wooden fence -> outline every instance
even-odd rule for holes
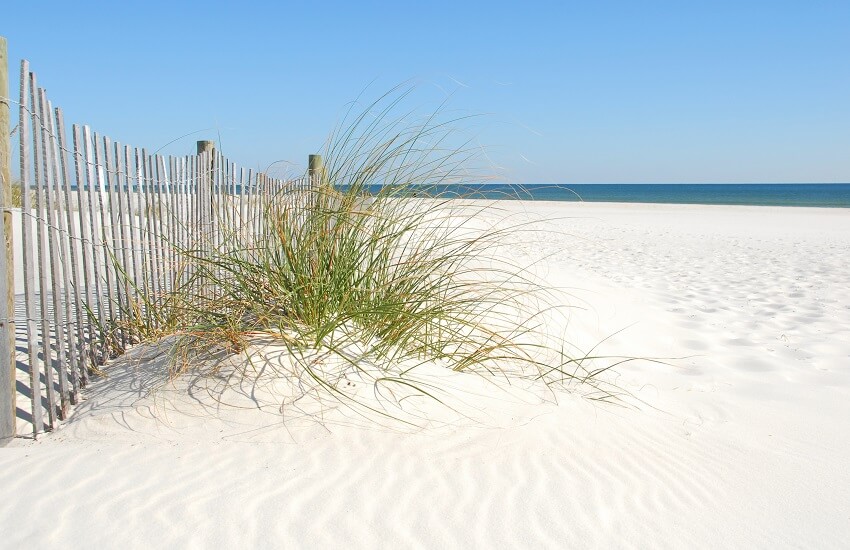
[[[210,142],[200,142],[197,156],[165,157],[116,142],[83,126],[73,125],[67,134],[62,110],[53,105],[24,60],[21,65],[19,140],[22,198],[20,227],[22,256],[10,258],[0,252],[0,274],[8,261],[20,262],[24,276],[23,300],[19,307],[19,334],[25,334],[26,360],[18,362],[18,370],[26,370],[33,435],[53,429],[68,413],[96,368],[142,338],[132,329],[141,320],[155,329],[158,310],[170,292],[193,276],[190,258],[220,249],[224,242],[223,228],[241,232],[240,241],[247,242],[261,230],[266,198],[290,189],[308,187],[310,179],[284,180],[237,166],[210,147]],[[4,323],[2,330],[14,331],[13,323]],[[0,362],[11,356],[0,348]],[[0,334],[0,343],[9,341],[8,334]],[[0,223],[0,239],[6,238]]]

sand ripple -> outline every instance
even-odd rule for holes
[[[623,364],[609,375],[633,394],[632,407],[603,406],[563,393],[555,404],[527,390],[479,403],[484,389],[463,378],[449,380],[456,393],[470,398],[472,415],[415,430],[368,427],[353,421],[318,422],[308,413],[284,427],[278,413],[260,408],[242,415],[215,409],[198,386],[194,394],[179,386],[148,396],[149,371],[129,369],[100,385],[63,429],[49,437],[0,451],[0,486],[9,497],[0,501],[3,541],[7,546],[206,547],[609,548],[845,547],[850,534],[847,489],[850,485],[850,285],[846,251],[850,249],[850,217],[846,212],[803,209],[612,205],[516,205],[510,207],[517,216],[562,216],[563,221],[537,224],[546,236],[520,235],[506,245],[520,262],[546,259],[537,272],[565,289],[564,299],[586,307],[574,310],[566,329],[580,350],[625,327],[598,349],[603,353],[668,358],[665,362],[638,361]]]

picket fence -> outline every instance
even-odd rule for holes
[[[26,360],[19,360],[18,369],[27,373],[33,436],[53,429],[64,419],[97,368],[141,339],[132,329],[139,317],[155,326],[161,301],[192,275],[191,258],[217,251],[223,242],[222,227],[243,232],[243,242],[261,230],[267,198],[311,184],[310,176],[295,180],[284,180],[237,166],[209,146],[212,142],[200,142],[197,156],[166,157],[121,144],[90,130],[88,126],[73,125],[68,140],[62,110],[53,106],[26,61],[21,62],[19,139],[22,198],[20,228],[23,254],[10,260],[22,263],[24,277],[23,312],[18,314],[19,334],[25,334]],[[0,358],[9,357],[12,350],[1,349],[13,340],[0,333]],[[5,273],[6,254],[0,252],[0,273]],[[3,330],[14,331],[14,323],[6,323]],[[311,159],[311,166],[318,166],[318,156]],[[5,237],[0,223],[0,240]]]

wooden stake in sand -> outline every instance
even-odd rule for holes
[[[0,368],[0,442],[0,446],[4,445],[16,435],[15,368],[14,280],[12,257],[11,198],[10,133],[10,104],[9,99],[7,41],[4,37],[0,37],[0,182],[2,189],[0,196],[0,207],[3,213],[3,226],[0,230],[0,236],[5,244],[4,251],[0,253],[0,293],[5,299],[5,311],[0,312]]]
[[[37,162],[32,155],[30,146],[32,141],[30,101],[30,75],[28,62],[24,60],[21,64],[20,85],[19,130],[20,153],[21,217],[23,279],[24,287],[29,376],[32,399],[33,437],[44,430],[43,408],[41,404],[41,391],[40,362],[38,351],[38,320],[35,305],[35,292],[37,284],[35,278],[35,252],[32,220],[33,216],[31,187],[34,180],[30,170],[38,171]],[[53,418],[56,412],[50,412],[49,419]],[[48,396],[52,395],[49,391],[53,388],[47,388]]]

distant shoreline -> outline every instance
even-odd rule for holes
[[[432,196],[498,200],[514,200],[662,204],[772,206],[835,208],[850,208],[850,184],[776,184],[772,183],[752,184],[504,184],[486,183],[482,184],[449,184],[425,187],[414,192],[415,196]],[[376,194],[380,186],[371,186],[369,191]],[[408,187],[405,194],[411,191]]]

